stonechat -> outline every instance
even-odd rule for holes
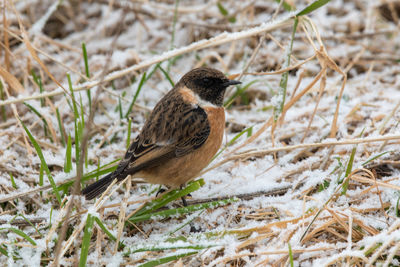
[[[240,84],[241,82],[229,79],[221,72],[213,68],[200,67],[192,70],[185,74],[177,84],[157,103],[143,127],[139,135],[135,138],[115,171],[86,187],[82,192],[88,200],[92,199],[104,192],[114,179],[122,182],[129,174],[136,178],[142,178],[149,183],[158,184],[163,184],[169,187],[176,188],[195,178],[209,163],[220,147],[222,142],[225,125],[225,113],[223,105],[223,100],[226,88],[232,85]]]

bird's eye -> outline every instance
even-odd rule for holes
[[[201,87],[210,87],[214,85],[215,83],[215,79],[211,77],[212,78],[208,77],[205,77],[197,79],[193,82],[196,82],[194,83]]]
[[[209,85],[211,82],[212,81],[208,78],[203,78],[203,82],[205,85]]]

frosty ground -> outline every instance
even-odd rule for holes
[[[154,266],[164,263],[179,266],[286,266],[373,265],[396,266],[400,264],[400,233],[399,108],[400,104],[399,1],[332,1],[299,19],[295,35],[293,13],[285,9],[289,2],[301,11],[310,1],[291,1],[280,5],[274,1],[93,1],[35,1],[3,2],[0,71],[0,260],[1,264],[38,266],[59,263],[63,265],[115,266],[133,265]],[[226,97],[226,132],[220,153],[199,177],[188,201],[192,209],[182,210],[179,198],[152,212],[146,220],[139,220],[140,208],[147,202],[155,199],[160,186],[128,181],[112,188],[101,200],[87,201],[81,196],[72,197],[75,180],[81,179],[83,187],[101,177],[125,154],[127,143],[135,137],[155,104],[187,71],[202,65],[216,68],[241,80],[243,84],[228,91]],[[87,138],[87,157],[81,155]],[[40,159],[35,142],[44,155]],[[190,233],[190,224],[199,230]]]

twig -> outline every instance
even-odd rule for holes
[[[266,196],[281,196],[287,193],[287,191],[292,187],[290,186],[287,186],[283,187],[266,191],[260,191],[235,195],[217,197],[204,199],[188,200],[187,201],[188,205],[201,204],[216,201],[225,200],[231,198],[237,198],[243,200],[249,200],[257,197]]]
[[[190,199],[186,200],[188,205],[193,205],[207,203],[224,200],[232,198],[237,198],[241,200],[248,200],[263,196],[281,196],[287,193],[287,191],[293,186],[286,186],[284,187],[283,187],[266,191],[260,191],[249,193],[240,194],[234,195],[230,195],[218,197],[201,199]],[[126,218],[129,218],[135,214],[141,207],[140,207],[133,212],[135,213],[131,213],[128,217],[127,215]],[[117,215],[113,215],[106,217],[109,218],[118,219]],[[163,207],[157,210],[158,211],[166,210],[169,208],[167,207]]]
[[[310,61],[316,57],[315,53],[314,55],[306,59],[301,62],[289,67],[275,71],[269,72],[246,72],[243,74],[250,75],[272,75],[281,74],[288,71],[299,68],[302,65]]]
[[[46,221],[47,219],[43,217],[39,217],[37,218],[31,218],[33,219],[27,218],[30,220],[28,221],[27,221],[23,219],[15,219],[11,222],[7,221],[9,220],[0,219],[0,225],[5,224],[9,224],[19,226],[31,226],[31,224],[40,224]]]
[[[265,32],[269,32],[279,28],[291,25],[290,16],[286,16],[272,24],[265,24],[251,29],[233,33],[223,33],[210,39],[204,39],[186,46],[172,50],[139,63],[125,69],[113,72],[107,75],[103,79],[95,81],[87,82],[78,85],[74,87],[74,91],[87,90],[99,85],[104,82],[109,82],[135,71],[148,67],[152,65],[186,53],[220,45],[226,43],[243,39]],[[52,91],[18,98],[14,98],[0,101],[0,106],[23,102],[28,100],[37,99],[59,95],[65,92],[59,88]]]
[[[235,160],[244,159],[252,157],[261,157],[273,153],[281,151],[288,151],[301,148],[307,148],[326,147],[340,145],[345,145],[366,143],[377,142],[391,140],[396,140],[400,139],[400,135],[385,135],[387,136],[365,138],[361,138],[348,140],[336,141],[331,141],[320,143],[299,144],[297,145],[281,147],[277,147],[255,151],[239,153],[229,157],[208,168],[199,174],[199,176],[226,163]],[[238,146],[242,148],[242,145]]]

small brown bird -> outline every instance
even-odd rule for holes
[[[94,198],[106,190],[115,178],[121,181],[129,175],[138,178],[142,178],[150,183],[166,185],[173,188],[177,188],[194,178],[207,165],[218,150],[222,142],[225,123],[225,116],[223,104],[224,93],[228,86],[240,84],[240,81],[230,80],[221,72],[215,69],[202,67],[194,69],[185,74],[177,84],[156,105],[144,125],[142,130],[132,143],[115,171],[109,174],[98,181],[86,187],[82,192],[88,200]]]

